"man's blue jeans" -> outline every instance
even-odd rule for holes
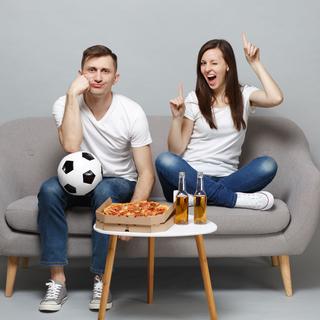
[[[228,176],[222,177],[204,176],[204,186],[208,200],[208,204],[229,207],[235,207],[237,197],[236,192],[243,192],[250,193],[262,190],[266,186],[272,181],[277,171],[277,165],[274,159],[267,156],[263,156],[253,160],[235,172]],[[179,156],[169,152],[163,152],[157,158],[155,164],[158,175],[166,200],[172,202],[173,200],[173,190],[178,189],[178,177],[180,171],[184,171],[186,175],[186,189],[189,194],[194,194],[196,186],[197,171],[193,168],[183,159]]]
[[[67,256],[67,246],[68,230],[65,213],[65,208],[76,206],[86,206],[91,207],[92,213],[92,226],[95,221],[95,211],[107,198],[111,197],[113,202],[129,202],[133,194],[136,183],[122,178],[112,177],[103,179],[91,193],[85,196],[73,196],[64,191],[56,177],[52,177],[43,183],[38,194],[38,205],[39,209],[38,220],[38,229],[40,234],[41,248],[41,264],[48,266],[63,266],[68,263]],[[92,254],[91,271],[96,274],[103,275],[108,243],[108,236],[98,233],[93,230],[91,235],[92,241]]]

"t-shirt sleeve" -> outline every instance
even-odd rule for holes
[[[140,147],[145,146],[151,144],[152,140],[150,132],[147,118],[144,112],[140,107],[137,111],[136,109],[136,115],[135,119],[132,124],[131,133],[131,146],[134,147]]]
[[[185,101],[185,107],[186,107],[184,116],[188,119],[195,121],[196,119],[197,114],[197,110],[195,109],[199,109],[196,107],[198,106],[196,96],[194,92],[190,92],[186,98]]]
[[[64,95],[57,100],[56,101],[53,106],[52,114],[56,123],[57,128],[61,126],[62,121],[64,113],[66,98]]]
[[[254,86],[245,85],[243,88],[242,92],[243,98],[244,107],[248,113],[254,113],[255,111],[255,107],[250,105],[250,97],[252,93],[260,89]]]

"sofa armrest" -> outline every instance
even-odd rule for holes
[[[315,232],[319,221],[320,211],[320,173],[318,169],[314,164],[311,158],[309,151],[301,150],[300,154],[296,155],[295,159],[288,159],[288,162],[285,177],[289,186],[283,200],[287,203],[291,217],[291,222],[284,235],[290,247],[290,251],[294,252],[294,254],[301,254],[305,249],[311,240],[313,235]]]
[[[20,198],[19,187],[17,183],[15,178],[14,169],[10,164],[4,163],[4,158],[0,159],[0,253],[2,253],[6,242],[9,238],[12,231],[8,226],[5,219],[5,215],[6,209],[10,203]]]

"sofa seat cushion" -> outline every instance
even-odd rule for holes
[[[7,208],[5,216],[8,224],[11,228],[15,230],[20,231],[31,233],[38,233],[37,223],[38,209],[38,201],[36,196],[27,196],[11,203]],[[69,234],[76,235],[90,235],[92,228],[92,215],[89,207],[73,207],[66,210],[66,214],[68,229]]]
[[[272,209],[265,211],[235,208],[229,208],[214,206],[207,207],[207,218],[216,223],[218,227],[215,234],[232,235],[256,235],[276,233],[284,230],[289,224],[291,219],[288,207],[282,200],[276,199]]]
[[[213,206],[209,206],[207,210],[208,219],[216,223],[218,227],[216,234],[231,235],[266,234],[279,232],[286,228],[290,221],[290,215],[287,206],[283,201],[276,199],[273,208],[267,211],[247,210],[249,209],[228,208]],[[28,196],[13,202],[9,205],[6,211],[6,221],[11,228],[18,231],[32,233],[38,233],[37,228],[37,222],[38,208],[36,196]],[[90,235],[92,228],[91,224],[92,218],[90,208],[84,207],[74,207],[67,210],[66,214],[69,234],[76,235]],[[191,213],[193,213],[193,208],[190,208]]]

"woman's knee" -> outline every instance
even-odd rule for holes
[[[157,170],[165,168],[166,169],[174,167],[178,162],[178,156],[170,152],[164,152],[160,154],[159,154],[155,161],[155,166]]]
[[[276,174],[278,167],[277,163],[272,157],[268,156],[263,156],[256,159],[259,161],[259,171],[262,176],[270,177],[274,177]]]

